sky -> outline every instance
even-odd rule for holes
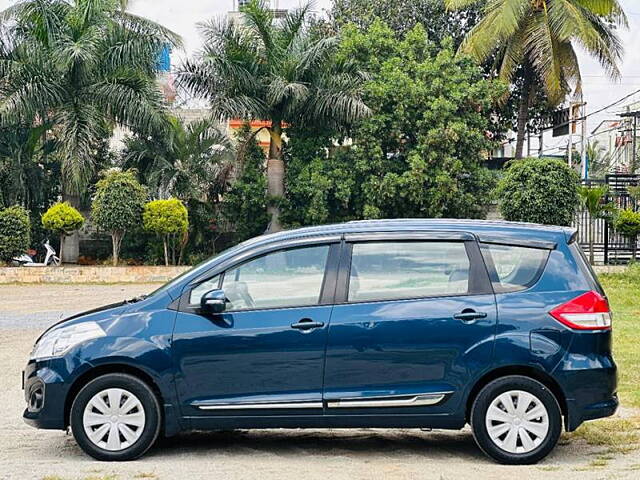
[[[608,79],[597,62],[583,52],[578,51],[583,78],[585,99],[588,103],[587,110],[593,112],[640,88],[640,0],[621,0],[621,3],[629,18],[629,29],[620,33],[625,50],[625,55],[621,66],[622,78],[616,82]],[[182,36],[185,44],[185,53],[176,53],[179,57],[194,52],[200,47],[200,39],[197,27],[197,23],[222,14],[233,9],[236,0],[129,0],[129,9],[134,13],[147,17],[168,27]],[[615,118],[615,114],[622,110],[619,105],[589,118],[588,127],[590,132],[603,120]],[[270,0],[280,8],[291,8],[299,5],[301,0]],[[315,0],[315,8],[319,11],[329,8],[332,0]],[[4,9],[16,0],[0,0],[0,9]],[[640,100],[640,93],[630,100]],[[554,144],[554,140],[549,140],[550,145]]]

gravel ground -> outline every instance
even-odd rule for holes
[[[163,442],[138,461],[117,464],[93,461],[77,447],[72,437],[63,432],[36,430],[23,423],[21,418],[24,402],[20,384],[20,372],[35,339],[44,327],[65,314],[134,296],[153,290],[153,285],[8,286],[0,286],[0,409],[5,419],[0,428],[0,479],[113,480],[148,478],[153,479],[236,479],[247,478],[264,480],[289,478],[350,480],[386,478],[409,479],[502,479],[514,476],[521,480],[546,478],[544,480],[640,479],[640,452],[615,456],[604,469],[589,464],[597,457],[598,450],[578,442],[570,443],[565,439],[545,461],[536,466],[508,467],[494,464],[479,452],[468,429],[458,432],[435,431],[358,429],[354,430],[271,430],[184,434]]]

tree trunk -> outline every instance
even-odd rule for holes
[[[164,235],[163,238],[164,255],[165,259],[165,266],[169,266],[168,251],[168,247],[167,243],[168,243],[167,239],[167,235]]]
[[[113,232],[112,235],[112,265],[117,267],[119,260],[119,254],[121,243],[125,233],[123,232]]]
[[[68,263],[77,263],[79,256],[79,232],[76,231],[66,237],[66,241],[62,243],[61,241],[59,256],[62,264],[63,259]],[[63,193],[62,198],[63,201],[67,202],[76,209],[80,209],[80,198],[78,195],[74,195]],[[64,250],[63,247],[63,243],[64,243]]]
[[[589,226],[589,250],[590,254],[589,258],[591,266],[595,265],[594,244],[594,226],[595,222],[594,218],[590,215]]]
[[[533,78],[532,73],[529,67],[525,67],[524,72],[524,82],[522,94],[519,103],[517,121],[517,133],[515,157],[517,159],[523,158],[523,150],[529,118],[529,110],[531,102],[533,90],[532,88],[533,84]]]
[[[59,251],[60,266],[62,266],[62,264],[64,261],[64,243],[65,235],[63,232],[60,236],[60,247],[59,245],[60,253]]]
[[[280,213],[279,199],[284,196],[284,179],[285,167],[282,158],[282,127],[280,121],[273,121],[270,131],[270,137],[269,157],[267,161],[267,188],[268,202],[267,211],[271,218],[268,230],[270,232],[277,232],[283,230],[279,219]]]

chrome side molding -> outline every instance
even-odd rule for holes
[[[363,397],[347,398],[327,400],[325,405],[329,408],[374,408],[397,407],[415,407],[436,405],[445,399],[447,395],[454,392],[439,392],[437,393],[426,393],[411,395],[397,395],[373,397]],[[303,402],[239,403],[194,403],[191,405],[202,410],[241,410],[264,409],[322,409],[324,406],[322,401],[307,401]]]
[[[202,410],[234,410],[257,409],[323,409],[323,403],[319,401],[317,402],[298,402],[276,403],[228,403],[206,404],[191,404]]]
[[[329,408],[353,408],[370,407],[368,408],[401,407],[428,406],[440,403],[446,396],[453,392],[442,392],[438,393],[396,396],[350,398],[331,400],[326,401]]]

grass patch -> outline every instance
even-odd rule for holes
[[[593,446],[605,447],[605,454],[591,463],[602,461],[606,463],[612,457],[606,453],[626,453],[640,448],[640,419],[636,418],[630,419],[611,418],[593,422],[586,422],[576,431],[568,434],[570,439],[580,439]]]
[[[638,343],[640,336],[638,329],[640,325],[640,265],[635,265],[628,268],[625,273],[600,275],[600,279],[608,296],[613,313],[613,354],[619,369],[619,381],[618,392],[623,406],[640,408],[640,350]]]

